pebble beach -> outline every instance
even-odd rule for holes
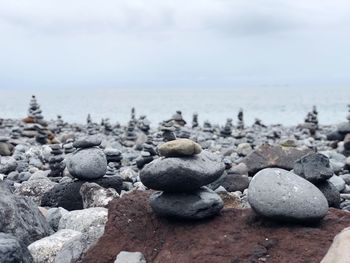
[[[28,101],[28,111],[19,119],[0,118],[0,262],[49,263],[130,263],[255,262],[302,262],[345,263],[346,257],[342,254],[348,248],[332,243],[334,236],[338,241],[349,236],[349,232],[340,232],[350,224],[350,106],[343,109],[344,121],[326,125],[320,122],[320,114],[315,106],[297,123],[288,126],[267,124],[257,116],[249,125],[245,119],[245,109],[238,110],[234,118],[228,118],[221,124],[201,119],[201,113],[185,113],[180,109],[167,115],[159,123],[151,122],[141,109],[132,108],[124,125],[106,118],[94,119],[93,111],[78,123],[69,122],[59,115],[53,120],[47,120],[37,97],[33,95]]]

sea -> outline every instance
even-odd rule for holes
[[[347,105],[350,104],[350,87],[314,87],[296,88],[285,86],[259,86],[257,87],[211,88],[170,88],[166,87],[160,88],[111,88],[107,89],[95,88],[84,89],[80,88],[64,89],[6,89],[0,88],[0,118],[26,118],[31,95],[36,95],[44,117],[48,120],[55,119],[57,115],[61,115],[65,121],[73,123],[85,123],[87,115],[91,114],[93,121],[100,122],[102,118],[109,118],[111,123],[126,124],[130,117],[131,108],[135,107],[137,116],[146,115],[155,128],[159,122],[170,118],[178,110],[182,111],[184,119],[191,123],[193,113],[198,113],[200,124],[207,120],[214,124],[224,125],[227,118],[232,118],[236,123],[238,110],[242,107],[246,125],[251,125],[257,117],[265,124],[281,124],[287,126],[296,125],[303,122],[307,112],[311,110],[313,105],[316,105],[319,113],[319,123],[327,125],[345,121],[348,113]]]

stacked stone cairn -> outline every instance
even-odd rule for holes
[[[73,143],[73,139],[68,139],[65,144],[63,144],[64,153],[67,154],[73,153],[75,149],[74,150]]]
[[[238,120],[237,127],[237,129],[242,130],[244,129],[244,120],[243,109],[240,109],[237,116]]]
[[[293,169],[294,173],[302,177],[315,185],[325,196],[328,202],[328,205],[331,207],[339,208],[340,204],[340,194],[336,187],[328,180],[334,176],[337,177],[334,173],[330,165],[330,162],[328,157],[320,153],[311,153],[304,156],[296,161]]]
[[[185,126],[187,122],[183,119],[182,112],[178,110],[177,112],[176,110],[176,112],[169,121],[174,121],[175,123],[176,124],[180,126]]]
[[[214,129],[209,121],[204,121],[203,126],[203,131],[206,132],[213,133],[214,131]]]
[[[43,126],[38,123],[34,125],[35,129],[36,129],[37,133],[35,137],[35,139],[38,143],[43,144],[47,144],[48,142],[48,133],[47,129],[43,127]]]
[[[102,123],[103,123],[102,125],[104,129],[104,134],[108,135],[113,131],[113,127],[112,126],[110,123],[110,122],[109,118],[105,118],[107,119],[102,119]]]
[[[115,163],[110,162],[109,164],[108,162],[107,170],[105,175],[108,177],[111,177],[116,175],[117,173],[117,166],[116,168]]]
[[[199,126],[198,119],[198,113],[194,113],[192,119],[192,128],[195,128]]]
[[[142,146],[141,156],[139,156],[136,160],[136,164],[139,169],[142,169],[144,166],[145,165],[153,161],[157,153],[155,149],[155,145],[153,144],[153,140],[152,136],[148,136],[146,141]]]
[[[63,120],[61,115],[57,115],[56,126],[56,131],[57,133],[61,133],[65,124]]]
[[[311,136],[314,136],[316,133],[317,128],[318,130],[318,112],[316,108],[316,106],[313,106],[312,112],[311,110],[307,115],[305,119],[305,126],[309,131]]]
[[[66,166],[64,160],[64,158],[62,154],[63,152],[62,148],[60,144],[54,144],[50,145],[51,149],[52,149],[51,154],[52,155],[49,159],[49,166],[51,171],[49,174],[49,176],[54,177],[59,177],[63,175],[63,172]]]
[[[203,151],[200,145],[188,139],[177,139],[163,144],[158,147],[158,151],[161,157],[146,165],[140,172],[140,180],[146,187],[160,191],[152,194],[150,198],[150,204],[155,213],[161,216],[195,220],[211,217],[219,213],[223,206],[223,202],[219,195],[205,186],[218,179],[224,172],[225,166],[219,157],[214,154],[207,151]]]
[[[19,127],[15,127],[13,128],[12,128],[10,136],[12,137],[10,138],[16,140],[20,138],[21,134],[21,129]]]
[[[121,162],[123,158],[122,155],[121,151],[117,149],[113,148],[106,148],[104,151],[104,152],[106,156],[109,167],[112,167],[114,170],[120,167],[121,166]]]
[[[225,125],[220,131],[220,135],[223,137],[227,137],[231,136],[233,127],[232,118],[228,118]]]
[[[162,131],[163,141],[166,142],[171,141],[176,139],[174,123],[171,121],[167,121],[169,122],[165,122],[161,125],[160,130]]]
[[[43,124],[45,123],[44,120],[40,106],[37,102],[35,95],[32,95],[32,96],[29,107],[28,112],[28,116],[31,120],[32,118],[32,122],[37,123]]]
[[[134,120],[130,120],[127,127],[124,135],[123,142],[122,142],[124,146],[128,147],[132,147],[134,146],[137,139],[137,134],[135,130],[135,122]]]
[[[67,163],[66,161],[67,168],[70,174],[74,177],[81,180],[93,180],[101,178],[106,174],[107,168],[107,159],[105,153],[99,147],[102,141],[98,137],[94,136],[88,136],[90,137],[83,138],[74,142],[73,147],[77,149],[71,154],[67,158]]]
[[[146,117],[145,115],[141,115],[138,121],[137,122],[137,126],[140,130],[146,134],[148,134],[148,133],[150,129],[150,122]]]
[[[88,114],[87,119],[87,124],[86,128],[87,128],[88,135],[92,135],[96,134],[96,131],[94,123],[93,124],[91,116],[92,115]]]

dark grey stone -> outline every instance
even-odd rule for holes
[[[46,220],[37,207],[37,205],[30,199],[22,196],[18,196],[11,193],[6,186],[1,183],[0,186],[0,232],[9,233],[13,234],[15,237],[26,245],[27,245],[50,234],[51,230]]]
[[[315,183],[325,181],[333,176],[333,171],[330,166],[330,162],[328,158],[324,155],[319,153],[311,153],[304,156],[295,162],[294,169],[293,167],[294,173],[302,177],[311,182]]]
[[[17,238],[10,234],[0,233],[0,262],[3,263],[30,263],[34,262],[33,259],[26,246],[20,242]]]
[[[41,206],[54,207],[62,207],[68,211],[77,210],[83,209],[83,202],[82,198],[80,194],[80,189],[82,185],[86,182],[90,182],[92,181],[80,180],[75,180],[77,181],[59,183],[49,191],[44,194],[41,201]],[[105,177],[94,180],[93,182],[96,183],[105,188],[113,188],[119,193],[121,192],[123,180],[120,176],[112,176],[110,177]]]
[[[242,192],[249,187],[249,181],[250,183],[248,176],[236,174],[230,174],[224,173],[220,178],[212,183],[208,186],[209,188],[214,190],[220,186],[222,186],[229,192],[241,191]]]
[[[268,168],[259,172],[255,175],[250,183],[248,190],[248,200],[251,206],[257,214],[274,219],[300,222],[313,221],[318,221],[324,217],[328,210],[328,203],[325,197],[317,187],[308,181],[293,173],[279,168]]]
[[[147,187],[152,189],[173,192],[188,192],[197,189],[214,181],[220,177],[224,171],[225,165],[218,156],[207,151],[203,151],[199,154],[194,156],[177,158],[179,157],[161,158],[157,159],[148,164],[141,170],[140,175],[141,182]]]
[[[322,182],[316,185],[321,192],[323,193],[327,200],[329,207],[333,207],[338,208],[340,207],[340,193],[336,187],[331,183],[327,181],[323,182]]]
[[[75,152],[68,157],[66,162],[67,168],[70,174],[74,177],[80,179],[87,180],[91,180],[103,177],[106,173],[107,169],[107,161],[106,156],[102,150],[98,148],[89,148],[85,149],[82,149]]]
[[[219,195],[205,187],[203,187],[191,193],[177,193],[157,192],[151,195],[150,200],[150,204],[155,213],[161,216],[170,217],[174,217],[188,219],[200,219],[210,217],[216,215],[223,207],[223,202]]]

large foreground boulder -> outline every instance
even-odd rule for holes
[[[326,214],[328,210],[328,204],[327,200],[320,190],[313,184],[301,177],[291,172],[278,168],[267,168],[257,173],[253,178],[248,189],[248,200],[251,206],[259,215],[278,220],[284,220],[300,222],[311,221],[317,221],[323,218]]]
[[[70,182],[60,183],[56,185],[51,189],[43,195],[41,202],[41,206],[54,207],[62,207],[69,211],[75,210],[79,210],[84,208],[83,203],[83,199],[80,193],[81,186],[85,183],[90,181],[77,180]],[[123,180],[120,176],[113,176],[109,177],[104,177],[94,180],[93,182],[105,188],[113,188],[119,193],[121,192]]]
[[[11,193],[3,183],[0,183],[0,232],[9,233],[13,235],[24,244],[27,245],[50,234],[51,229],[48,223],[43,216],[39,210],[37,206],[33,201],[26,197],[16,195]]]
[[[251,209],[223,209],[219,216],[199,222],[169,220],[158,216],[154,213],[149,204],[150,191],[135,191],[112,201],[109,206],[108,220],[104,234],[98,241],[96,245],[90,248],[80,262],[87,263],[113,263],[120,251],[141,252],[145,257],[147,262],[158,263],[191,263],[195,262],[216,263],[249,262],[262,262],[279,263],[283,262],[294,263],[306,262],[311,263],[319,263],[326,253],[335,235],[350,224],[350,213],[331,208],[326,217],[317,225],[305,225],[283,224],[270,221],[255,216]]]
[[[309,149],[300,149],[293,147],[283,147],[278,145],[274,146],[268,144],[264,144],[250,154],[241,161],[245,163],[248,168],[249,175],[253,175],[262,169],[274,167],[280,168],[288,170],[292,170],[294,166],[294,162],[312,151]]]

